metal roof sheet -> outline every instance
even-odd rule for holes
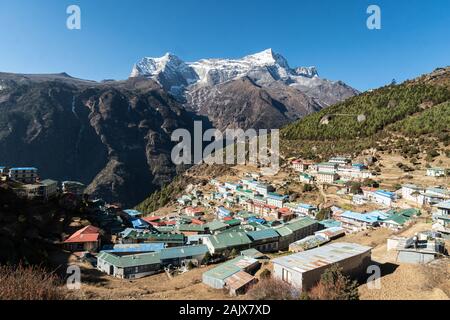
[[[235,290],[236,290],[245,286],[253,281],[254,281],[255,277],[243,271],[240,271],[225,279],[225,282],[230,289]]]
[[[124,268],[129,267],[133,267],[152,264],[158,264],[162,261],[160,261],[159,253],[153,252],[155,253],[134,254],[136,255],[119,256],[106,252],[102,252],[98,255],[98,259],[102,259],[111,264],[115,266]]]
[[[207,254],[205,253],[209,251],[206,245],[191,245],[193,246],[174,247],[161,250],[160,255],[161,260],[170,259],[189,257],[194,256]]]
[[[253,265],[259,263],[258,260],[249,257],[243,256],[239,256],[218,266],[205,272],[204,275],[210,277],[215,278],[220,280],[224,280],[234,274],[240,271],[244,270]]]
[[[249,244],[252,242],[248,236],[243,232],[224,232],[226,233],[221,233],[217,235],[211,236],[209,240],[215,249],[221,249],[236,246]]]
[[[263,229],[255,231],[251,231],[247,232],[247,235],[252,239],[255,241],[267,239],[278,238],[280,235],[274,229],[268,228],[267,229]]]
[[[366,252],[371,251],[371,247],[361,245],[352,243],[334,243],[310,250],[271,260],[275,263],[300,272],[310,271],[319,267],[329,265]]]

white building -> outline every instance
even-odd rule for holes
[[[295,160],[293,161],[292,162],[292,166],[295,171],[301,172],[305,172],[312,164],[313,163],[305,162],[304,162],[300,160]]]
[[[421,197],[421,193],[425,192],[424,188],[411,184],[406,184],[404,185],[403,185],[401,190],[402,198],[408,201],[410,201],[416,203],[420,205],[423,205],[423,197]]]
[[[392,206],[393,202],[396,200],[396,196],[395,193],[383,190],[377,190],[377,191],[373,193],[373,201],[376,203],[381,204],[388,207]]]
[[[371,263],[371,247],[364,246],[352,243],[333,243],[321,247],[278,258],[272,260],[273,264],[273,273],[274,277],[288,283],[302,291],[306,291],[312,288],[320,279],[325,270],[334,264],[338,264],[342,269],[344,274],[348,275],[354,279],[363,274],[366,274],[368,265]]]
[[[336,173],[337,171],[338,164],[336,163],[326,162],[321,163],[317,164],[317,171],[319,172],[332,173]]]
[[[282,208],[284,203],[287,201],[288,198],[289,197],[274,193],[268,193],[267,198],[267,205],[272,206],[279,208]]]
[[[442,168],[428,168],[427,171],[427,176],[436,177],[445,177],[446,175],[446,169]]]
[[[242,186],[243,184],[244,189],[247,189],[252,191],[256,191],[256,188],[259,183],[260,182],[254,179],[242,179],[241,182]]]
[[[260,183],[256,185],[255,190],[257,192],[265,197],[267,197],[269,193],[270,192],[274,191],[274,187],[268,184],[262,183]]]
[[[24,183],[35,183],[38,177],[38,169],[33,167],[18,167],[16,168],[11,168],[9,171],[9,178],[12,180],[18,181]]]
[[[340,165],[346,165],[351,163],[351,159],[347,157],[334,157],[329,159],[329,163],[334,163]]]
[[[320,183],[327,183],[331,184],[335,182],[339,178],[338,174],[334,173],[326,172],[318,172],[316,176],[317,181]]]
[[[368,201],[368,200],[365,196],[360,194],[355,194],[357,195],[353,195],[352,199],[352,203],[356,205],[363,205],[367,203]]]
[[[318,211],[318,209],[316,206],[302,203],[299,203],[293,210],[293,212],[297,214],[310,216],[314,217]]]

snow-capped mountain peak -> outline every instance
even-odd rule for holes
[[[242,60],[246,61],[256,66],[267,66],[278,65],[281,67],[286,69],[290,69],[287,61],[283,56],[279,54],[274,52],[271,48],[259,52],[245,57]]]
[[[163,88],[183,100],[192,92],[198,89],[221,85],[246,76],[259,86],[265,87],[283,84],[303,92],[311,92],[326,85],[333,85],[330,81],[319,78],[316,67],[305,67],[291,68],[287,60],[281,55],[269,48],[260,52],[245,56],[239,59],[204,59],[193,62],[185,62],[175,55],[168,53],[158,58],[147,57],[140,60],[134,67],[130,77],[145,76],[157,81]]]
[[[184,62],[176,56],[170,53],[166,53],[164,56],[155,58],[150,57],[146,57],[142,59],[137,63],[135,65],[131,73],[131,77],[135,77],[141,75],[145,75],[152,76],[158,74],[159,72],[163,72],[168,68],[176,69],[182,67],[183,67]]]

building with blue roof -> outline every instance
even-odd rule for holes
[[[383,190],[378,190],[374,192],[373,191],[372,197],[374,202],[377,203],[381,204],[385,206],[390,207],[392,204],[396,199],[396,195],[395,193]]]
[[[223,208],[222,206],[217,208],[217,216],[222,219],[226,217],[230,217],[232,215],[232,211],[229,210],[224,207]]]
[[[278,208],[282,208],[284,203],[288,200],[288,196],[279,194],[277,193],[268,193],[267,196],[267,204],[271,206],[274,206]]]
[[[295,207],[293,211],[298,214],[302,215],[315,216],[318,210],[317,206],[304,203],[300,203]]]
[[[34,167],[16,167],[14,168],[10,168],[9,171],[9,178],[12,180],[24,183],[31,184],[36,183],[38,176],[38,169]]]
[[[151,225],[147,222],[141,219],[137,218],[133,218],[131,221],[131,223],[134,229],[146,229],[150,228]]]
[[[377,227],[383,219],[387,217],[387,215],[382,215],[377,211],[371,212],[373,213],[363,214],[356,212],[348,211],[344,211],[339,217],[340,222],[342,223],[342,227],[346,229],[351,232],[356,232],[367,229],[373,227]]]
[[[250,216],[247,220],[248,223],[254,223],[261,224],[261,225],[266,223],[266,220],[265,219],[254,216]]]
[[[143,213],[137,210],[133,209],[127,209],[122,211],[128,215],[128,216],[133,218],[136,217],[140,217],[144,214]]]
[[[324,220],[317,222],[325,229],[326,229],[334,227],[341,227],[342,223],[333,219],[326,219],[328,220]]]

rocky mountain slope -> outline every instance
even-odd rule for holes
[[[322,161],[331,156],[342,155],[358,156],[367,151],[369,155],[376,152],[399,153],[410,162],[402,168],[413,167],[417,161],[432,163],[439,156],[450,157],[450,67],[437,69],[431,73],[403,83],[399,85],[391,85],[367,92],[305,117],[282,128],[280,145],[282,158],[297,157]],[[152,211],[167,204],[182,192],[186,185],[184,176],[180,176],[164,189],[164,193],[157,192],[140,204],[139,209]],[[207,168],[192,167],[190,171],[206,172]],[[220,176],[219,172],[210,176]]]
[[[89,185],[88,191],[98,195],[109,201],[118,201],[126,205],[134,205],[150,193],[158,189],[175,175],[177,170],[170,158],[170,153],[173,146],[170,137],[173,130],[180,128],[190,129],[196,116],[185,110],[154,81],[146,79],[134,79],[101,83],[75,79],[65,74],[49,75],[21,75],[0,73],[0,164],[8,166],[35,166],[39,168],[41,176],[60,180],[78,180]]]
[[[207,116],[218,129],[233,128],[277,128],[318,110],[355,95],[357,91],[339,81],[335,82],[320,78],[315,67],[305,67],[291,68],[285,58],[270,49],[238,59],[205,59],[191,63],[185,62],[176,56],[169,53],[159,58],[144,57],[134,66],[130,78],[143,77],[150,78],[158,82],[165,90],[173,95],[189,109],[201,115]]]

